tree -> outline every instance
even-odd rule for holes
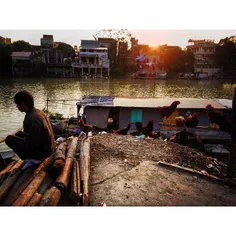
[[[15,51],[32,51],[32,46],[27,42],[23,40],[17,40],[19,41],[14,41],[12,45],[12,50]]]
[[[130,32],[126,29],[103,29],[101,30],[100,30],[94,35],[93,36],[95,40],[98,40],[98,38],[110,38],[116,40],[117,43],[115,51],[115,58],[112,58],[112,62],[111,65],[124,71],[124,72],[128,72],[130,68],[128,64],[128,60],[127,59],[131,45],[131,38],[132,36]]]
[[[0,40],[0,75],[5,76],[11,73],[12,65],[12,59],[11,57],[12,49],[11,45],[7,45]]]
[[[220,40],[216,47],[214,57],[215,61],[219,67],[223,67],[224,72],[235,70],[236,66],[236,36],[234,35],[235,36],[227,37],[225,38]]]
[[[160,55],[161,53],[162,61],[161,66],[164,67],[167,72],[183,72],[188,71],[188,72],[192,71],[194,62],[194,56],[192,52],[188,50],[183,50],[179,47],[170,47],[163,45],[165,46],[161,46]]]
[[[98,38],[112,38],[118,41],[117,47],[119,48],[119,43],[122,42],[127,42],[128,44],[128,49],[130,49],[131,45],[131,40],[132,34],[126,29],[103,29],[101,30],[100,30],[94,35],[93,36],[95,40],[98,40]]]
[[[55,42],[56,45],[57,43],[57,49],[61,51],[62,51],[64,56],[70,58],[74,58],[75,54],[75,49],[70,45],[66,43],[62,42]]]

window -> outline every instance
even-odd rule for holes
[[[133,109],[135,110],[131,110],[131,123],[140,122],[142,122],[142,110],[140,109]]]

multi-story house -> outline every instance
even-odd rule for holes
[[[0,42],[1,42],[5,44],[11,44],[11,38],[5,38],[1,36],[0,37]]]
[[[145,72],[160,73],[164,73],[165,71],[163,67],[161,66],[163,62],[162,53],[166,48],[171,47],[171,46],[164,45],[160,46],[156,46],[151,47],[147,45],[138,45],[139,47],[139,55],[141,55],[137,58],[140,64],[139,67],[139,69]]]
[[[43,35],[43,38],[40,39],[41,44],[41,48],[44,49],[52,49],[54,46],[54,40],[53,35]]]
[[[17,52],[16,51],[11,54],[12,60],[12,74],[14,75],[25,76],[30,75],[32,74],[33,66],[33,53],[29,51],[25,51]]]
[[[221,72],[221,68],[217,68],[217,67],[214,60],[214,56],[216,45],[216,43],[212,40],[194,40],[190,39],[188,42],[190,44],[186,47],[193,52],[195,59],[194,67],[195,73],[205,73],[209,76],[212,76]]]
[[[98,38],[98,42],[100,43],[100,46],[105,47],[108,49],[108,56],[111,66],[116,64],[117,62],[118,48],[118,44],[117,40],[116,40],[112,38]]]
[[[41,54],[43,58],[43,60],[46,65],[46,72],[48,76],[56,76],[65,77],[67,76],[72,77],[73,75],[72,67],[71,65],[71,61],[65,59],[69,56],[68,55],[67,53],[63,53],[63,51],[57,49],[58,45],[58,43],[54,42],[54,40],[53,35],[43,35],[43,38],[41,38]]]
[[[105,75],[109,76],[110,65],[108,55],[108,48],[106,47],[102,47],[99,41],[95,40],[81,40],[81,44],[79,48],[79,53],[77,61],[72,64],[73,72],[74,75],[78,74],[82,76],[86,74],[91,74],[96,75],[100,74],[102,77],[104,73]]]

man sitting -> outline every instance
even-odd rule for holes
[[[16,133],[15,135],[8,135],[5,141],[6,145],[10,147],[21,159],[36,159],[43,160],[51,155],[55,151],[56,143],[54,137],[53,128],[51,124],[49,119],[45,113],[38,109],[34,108],[34,101],[33,97],[29,92],[25,91],[20,91],[14,96],[14,101],[19,111],[26,113],[23,123],[23,128],[24,132],[21,131]]]

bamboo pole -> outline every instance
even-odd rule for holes
[[[78,137],[74,137],[72,140],[72,141],[67,152],[66,158],[75,158],[77,148],[78,142]]]
[[[3,200],[2,205],[7,206],[13,205],[12,204],[24,190],[30,182],[32,179],[34,171],[34,170],[30,168],[25,170],[24,170],[19,177],[12,187],[8,192],[6,196]]]
[[[23,127],[22,127],[18,129],[13,133],[12,134],[12,135],[16,135],[15,134],[23,129]],[[0,138],[0,143],[3,143],[5,141],[6,137],[1,139]]]
[[[55,160],[51,167],[49,172],[53,179],[56,179],[61,173],[65,165],[65,156],[67,145],[67,143],[66,142],[62,142],[58,147],[55,154]]]
[[[37,206],[41,200],[42,198],[42,194],[38,193],[40,192],[35,192],[33,196],[28,203],[27,206]]]
[[[40,185],[43,181],[46,175],[46,172],[44,171],[40,171],[37,175],[30,183],[22,193],[12,205],[13,206],[23,206],[27,204],[32,197],[33,195],[37,190]]]
[[[12,168],[12,167],[18,162],[14,160],[14,161],[11,162],[5,169],[0,172],[0,175],[3,175],[10,171]]]
[[[49,174],[47,174],[42,183],[38,189],[34,194],[28,203],[27,206],[35,206],[39,205],[39,203],[41,200],[46,190],[52,185],[53,181]]]
[[[10,163],[5,169],[0,172],[0,185],[1,185],[9,174],[13,169],[13,168],[17,163],[17,161],[14,161]]]
[[[76,151],[78,143],[78,138],[76,137],[74,138],[73,138],[71,143],[69,147],[66,155],[66,159],[64,168],[61,174],[57,179],[55,183],[55,186],[63,192],[67,189],[69,181],[69,179],[73,165],[74,160],[76,153]]]
[[[13,165],[11,169],[6,173],[2,175],[0,175],[0,186],[2,184],[9,174],[10,174],[16,169],[18,169],[23,165],[24,161],[25,160],[20,160],[18,161],[17,161],[15,165]]]
[[[0,201],[2,201],[2,200],[6,195],[8,191],[12,186],[15,182],[19,176],[21,172],[21,170],[17,168],[16,167],[5,180],[1,186],[0,187]]]
[[[79,167],[80,167],[80,174],[82,186],[82,195],[83,193],[82,200],[82,205],[84,206],[88,205],[89,201],[89,185],[90,167],[90,139],[88,138],[81,142],[81,143]]]
[[[14,166],[10,169],[10,172],[14,170],[14,169],[18,169],[19,168],[23,165],[25,161],[23,160],[18,160]]]
[[[52,163],[54,159],[54,155],[51,155],[51,156],[45,159],[37,168],[35,166],[35,169],[31,168],[27,169],[23,171],[23,175],[21,176],[20,177],[12,187],[8,193],[6,197],[3,202],[3,205],[8,206],[12,205],[23,191],[24,191],[29,184],[41,170],[47,170]]]
[[[0,171],[4,170],[6,168],[6,164],[1,155],[0,156]]]
[[[64,168],[62,172],[57,179],[55,183],[55,186],[63,192],[67,189],[70,175],[71,174],[71,170],[73,166],[73,159],[71,158],[66,158],[66,160]]]
[[[236,162],[236,134],[234,131],[231,136],[230,151],[230,153],[228,159],[227,172],[227,176],[230,178],[234,178],[235,174]],[[236,86],[234,89],[234,92],[232,104],[232,109],[233,117],[232,124],[235,125],[236,125]]]
[[[80,197],[81,199],[80,194],[81,194],[80,187],[81,189],[80,184],[80,175],[79,164],[77,160],[74,163],[74,164],[71,180],[70,198],[71,201],[77,204],[80,202]]]
[[[57,187],[53,186],[48,190],[47,190],[43,196],[43,197],[40,202],[39,205],[42,206],[54,206],[58,205],[59,199],[60,201],[61,193],[61,192]]]

